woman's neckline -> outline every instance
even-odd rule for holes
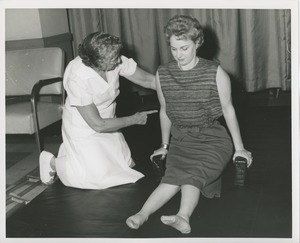
[[[186,72],[192,70],[199,64],[200,59],[201,58],[197,57],[196,56],[197,60],[195,64],[192,68],[188,69],[186,69],[186,70],[181,68],[178,62],[177,63],[177,67],[178,67],[180,71]]]
[[[99,71],[96,69],[92,68],[95,73],[96,71],[97,75],[99,75],[107,84],[108,82],[107,75],[107,71]]]

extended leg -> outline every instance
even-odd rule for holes
[[[186,234],[191,232],[191,228],[189,222],[190,217],[198,203],[200,195],[200,190],[197,188],[191,185],[183,185],[181,188],[182,197],[179,212],[175,215],[167,216],[163,216],[161,217],[161,221],[165,224],[170,226],[176,229],[181,232],[181,233]]]
[[[136,214],[130,217],[126,220],[126,224],[131,228],[133,229],[137,229],[147,220],[150,215],[156,211],[172,198],[180,189],[180,187],[175,185],[171,185],[162,183],[154,190],[145,203],[140,211]]]

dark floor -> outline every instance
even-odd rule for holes
[[[123,130],[132,152],[133,157],[137,164],[136,168],[145,174],[145,178],[135,184],[121,186],[104,190],[83,190],[65,187],[58,181],[50,186],[30,203],[7,218],[6,225],[7,237],[36,238],[34,237],[69,238],[178,238],[184,237],[191,238],[237,238],[292,238],[292,232],[291,160],[291,109],[288,103],[272,105],[264,105],[259,101],[257,105],[249,104],[249,100],[254,98],[249,96],[237,109],[245,147],[253,153],[254,160],[253,165],[247,172],[246,185],[242,187],[233,186],[234,167],[231,162],[224,172],[222,194],[221,198],[209,199],[202,197],[191,219],[192,233],[188,235],[183,235],[161,223],[159,217],[163,214],[174,214],[178,208],[180,196],[178,195],[156,213],[137,231],[128,229],[125,223],[126,218],[137,211],[158,183],[153,172],[149,156],[160,145],[160,128],[157,114],[151,115],[146,126],[134,126]],[[151,109],[156,107],[156,103],[151,101],[144,101],[143,109]]]

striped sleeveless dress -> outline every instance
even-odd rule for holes
[[[217,63],[206,59],[199,58],[198,64],[192,70],[181,70],[178,66],[176,61],[171,62],[166,65],[160,66],[158,70],[162,90],[166,103],[166,112],[169,118],[172,123],[171,132],[170,146],[166,161],[166,170],[161,182],[176,185],[185,185],[190,184],[200,189],[202,195],[209,198],[220,197],[221,189],[221,174],[225,167],[232,157],[233,149],[232,141],[227,131],[217,120],[223,115],[216,83]]]

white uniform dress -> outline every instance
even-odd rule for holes
[[[119,93],[119,75],[124,76],[130,76],[135,72],[137,64],[131,59],[121,56],[122,63],[113,70],[107,72],[107,82],[91,68],[84,65],[80,57],[77,57],[69,63],[66,69],[63,82],[67,95],[66,102],[63,111],[62,133],[63,141],[60,147],[56,161],[56,169],[59,177],[63,184],[67,186],[85,189],[103,189],[124,184],[135,182],[145,176],[139,172],[130,168],[132,162],[131,153],[122,133],[118,131],[117,132],[99,133],[94,131],[84,120],[75,106],[84,106],[93,103],[95,104],[102,118],[114,118],[115,114],[116,104],[115,100]]]

